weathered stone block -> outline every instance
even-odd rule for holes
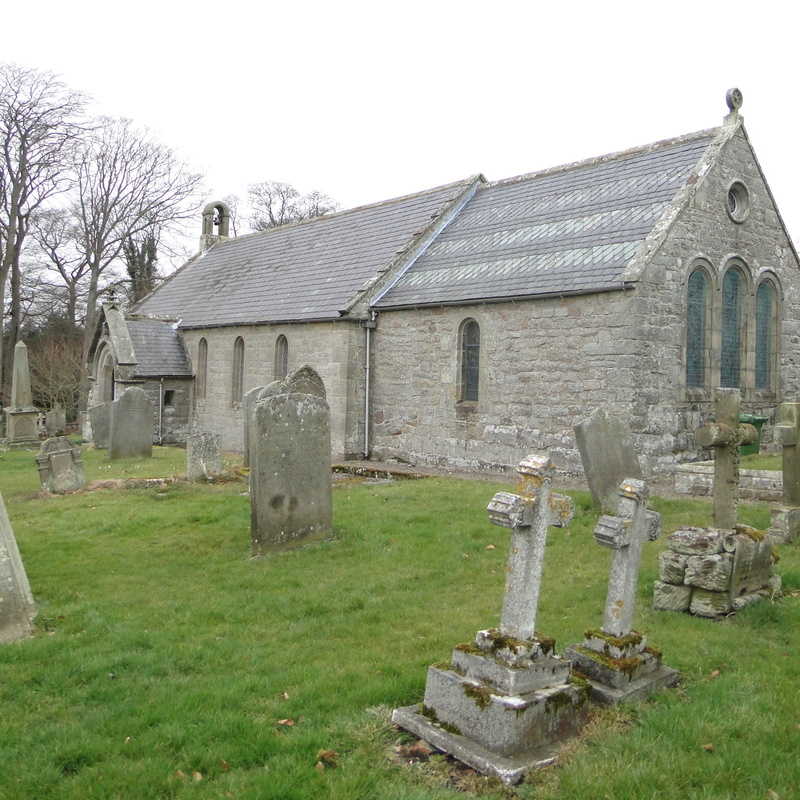
[[[771,510],[771,526],[768,532],[771,541],[777,544],[788,543],[797,540],[800,536],[800,508],[788,506],[780,506]]]
[[[73,444],[67,437],[54,437],[43,442],[36,458],[42,489],[54,493],[65,493],[75,491],[85,486],[85,479],[81,449]]]
[[[28,580],[2,496],[0,496],[0,643],[10,642],[30,635],[32,631],[31,621],[35,615],[35,607]]]
[[[668,546],[677,553],[688,555],[713,555],[723,551],[725,532],[720,530],[709,528],[690,527],[675,531],[668,538]]]
[[[694,588],[692,591],[691,603],[689,609],[692,614],[705,617],[717,617],[729,613],[732,608],[731,600],[728,592],[715,592],[704,589]]]
[[[111,403],[110,416],[109,457],[113,459],[132,457],[152,457],[153,406],[146,393],[140,387],[130,387],[116,400]]]
[[[703,589],[722,592],[727,590],[730,584],[733,557],[729,552],[712,555],[690,556],[687,560],[684,580],[685,584]]]
[[[653,609],[661,611],[668,611],[685,612],[689,610],[692,593],[692,587],[684,585],[679,586],[659,581],[654,582],[654,588]]]
[[[106,449],[108,445],[110,429],[110,425],[111,403],[102,403],[89,409],[89,415],[92,433],[92,438],[95,448],[100,449]]]
[[[734,555],[730,587],[730,597],[734,598],[757,591],[767,586],[772,576],[772,567],[773,561],[771,544],[763,533],[749,529],[751,533],[740,533],[735,536],[736,546]],[[738,530],[742,530],[744,526],[739,526]]]
[[[661,582],[676,585],[683,585],[687,561],[689,556],[670,550],[664,550],[659,555],[659,578]]]

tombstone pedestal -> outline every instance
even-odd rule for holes
[[[570,663],[554,654],[554,641],[536,638],[525,641],[511,638],[494,629],[478,632],[474,642],[456,646],[449,665],[429,666],[423,703],[398,709],[392,714],[394,722],[483,773],[492,775],[509,784],[518,783],[527,771],[554,763],[560,742],[577,733],[585,718],[587,691],[584,681],[570,682]]]
[[[771,542],[778,544],[789,543],[797,540],[800,535],[800,507],[790,506],[781,506],[771,509],[771,523],[768,533]]]
[[[6,408],[6,435],[9,448],[27,448],[39,445],[39,440],[37,426],[38,410],[34,408],[26,409],[16,409]]]
[[[643,699],[656,690],[676,685],[680,676],[678,671],[661,664],[661,652],[646,646],[646,639],[634,630],[624,637],[614,637],[601,630],[588,631],[583,643],[566,649],[564,655],[571,660],[574,669],[589,682],[592,699],[600,703],[611,705],[616,703]]]
[[[42,488],[46,491],[59,494],[80,490],[85,484],[85,477],[81,451],[79,447],[73,445],[67,437],[55,437],[47,440],[42,444],[39,453],[36,458]]]

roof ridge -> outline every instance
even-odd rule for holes
[[[484,189],[521,182],[551,175],[563,173],[582,168],[606,163],[636,155],[651,152],[655,150],[677,145],[706,137],[713,137],[718,134],[722,126],[714,127],[662,140],[617,151],[602,155],[567,163],[486,183]]]
[[[262,231],[257,231],[242,235],[220,240],[214,243],[218,246],[240,241],[250,238],[269,234],[343,216],[349,214],[377,208],[409,200],[439,191],[452,188],[463,188],[483,177],[479,172],[466,178],[408,194],[373,202],[310,218],[288,222],[282,225],[274,226]]]

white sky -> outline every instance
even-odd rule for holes
[[[268,179],[290,181],[302,191],[321,189],[348,207],[413,192],[482,172],[494,180],[718,125],[726,112],[724,92],[733,85],[743,90],[746,127],[791,234],[800,243],[797,34],[799,13],[791,2],[612,2],[417,2],[245,2],[241,0],[141,0],[137,2],[41,0],[35,4],[3,3],[3,60],[59,73],[68,84],[93,96],[97,113],[128,117],[149,128],[205,178],[209,196],[245,195],[247,183]]]

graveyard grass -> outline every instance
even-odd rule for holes
[[[243,482],[84,492],[64,497],[40,498],[31,450],[0,455],[0,482],[39,609],[36,637],[0,648],[0,798],[16,798],[314,798],[404,800],[465,797],[459,788],[497,799],[513,794],[495,782],[458,771],[443,757],[400,765],[394,747],[411,740],[387,722],[391,708],[421,700],[428,664],[447,660],[452,647],[499,620],[508,532],[488,524],[485,507],[498,485],[478,480],[430,479],[370,485],[343,480],[334,490],[335,539],[260,559],[249,559],[249,505]],[[638,596],[637,625],[684,676],[683,685],[639,706],[597,712],[582,737],[569,746],[561,765],[541,772],[512,792],[521,798],[791,798],[800,782],[800,544],[782,546],[780,567],[788,597],[759,604],[719,623],[649,609],[660,542],[645,546]],[[595,544],[591,534],[596,518],[586,493],[574,492],[579,514],[569,530],[550,529],[539,612],[540,633],[556,637],[560,648],[580,640],[585,629],[600,624],[610,552]],[[107,463],[99,452],[85,452],[88,479],[166,475],[184,470],[184,451],[156,447],[153,460]],[[711,508],[707,501],[654,500],[668,532],[683,524],[709,524]],[[743,506],[739,518],[762,529],[769,523],[767,507]]]

